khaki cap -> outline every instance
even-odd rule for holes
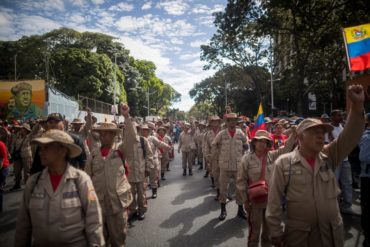
[[[332,125],[324,123],[321,120],[312,118],[306,118],[308,119],[304,119],[298,126],[297,129],[297,133],[300,134],[304,132],[306,130],[310,128],[317,127],[323,127],[325,130],[325,132],[330,132],[334,129]]]
[[[74,118],[76,119],[72,119],[74,120],[70,123],[73,124],[81,124],[81,125],[85,123],[79,118]]]
[[[95,128],[91,131],[101,132],[99,131],[106,131],[115,132],[117,133],[121,131],[122,130],[118,128],[116,124],[112,123],[108,123],[104,122],[97,125],[99,126]]]
[[[269,132],[265,130],[260,130],[256,131],[255,135],[252,139],[252,141],[257,140],[267,140],[271,142],[272,142],[272,140]]]
[[[31,129],[29,124],[25,123],[23,123],[21,127],[25,129],[30,132],[31,132]]]
[[[151,129],[155,129],[156,125],[155,127],[155,123],[151,122],[147,122],[147,126]]]
[[[30,84],[26,82],[22,82],[18,84],[11,88],[11,92],[14,96],[15,95],[19,92],[23,90],[27,90],[32,91],[32,87],[31,84]]]
[[[161,130],[165,131],[166,133],[166,128],[162,125],[163,126],[159,126],[157,129],[157,132]]]
[[[145,130],[150,130],[149,126],[146,124],[142,124],[140,127],[140,129]]]
[[[43,144],[47,144],[51,143],[56,142],[68,148],[69,152],[68,157],[72,158],[76,157],[81,154],[82,150],[81,149],[78,145],[74,144],[74,142],[71,136],[65,132],[60,130],[52,129],[44,133],[41,137],[33,139],[30,143]]]
[[[209,121],[221,121],[221,118],[219,116],[215,115],[216,116],[211,116],[209,119]]]
[[[235,113],[229,113],[225,115],[225,118],[228,119],[238,119],[238,115]]]
[[[272,123],[272,119],[269,117],[265,117],[264,119],[265,123]]]

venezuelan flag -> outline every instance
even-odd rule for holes
[[[256,131],[261,130],[266,130],[266,128],[264,118],[264,114],[263,110],[262,103],[260,102],[257,114],[257,118],[256,118],[254,127],[252,131],[251,136],[253,138],[256,132]]]
[[[347,48],[347,54],[349,62],[350,70],[353,71],[362,71],[370,68],[370,23],[368,24],[361,25],[353,27],[344,28],[344,36]]]

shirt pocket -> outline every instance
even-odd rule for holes
[[[43,197],[36,197],[32,196],[30,199],[29,204],[29,208],[31,220],[31,222],[38,222],[42,224],[45,222],[45,198]],[[38,224],[34,224],[36,228],[38,225]]]
[[[329,169],[326,171],[319,171],[319,178],[321,182],[319,188],[320,194],[322,194],[325,198],[330,199],[337,199],[337,197],[340,193],[340,190],[338,185],[337,184],[336,178],[333,172]]]
[[[73,197],[71,198],[63,198],[61,204],[61,213],[63,222],[65,226],[75,224],[82,221],[82,206],[81,201],[79,197]],[[68,193],[74,194],[75,192],[66,192]]]
[[[297,168],[289,170],[285,170],[283,171],[284,177],[286,182],[284,186],[289,183],[287,193],[287,200],[290,201],[300,201],[307,196],[306,179],[304,172],[302,168]],[[290,182],[288,182],[289,180],[289,175],[290,177]]]

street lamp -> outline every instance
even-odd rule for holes
[[[148,105],[147,106],[147,116],[150,116],[150,95],[156,93],[157,91],[156,89],[155,91],[150,93],[150,88],[148,84],[147,95],[147,101]]]

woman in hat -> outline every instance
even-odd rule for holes
[[[58,130],[49,130],[43,134],[40,138],[36,138],[31,142],[39,145],[41,162],[46,168],[41,172],[32,175],[27,182],[17,220],[15,240],[15,246],[104,246],[104,241],[102,227],[102,222],[101,209],[91,180],[86,173],[71,166],[67,160],[77,156],[81,153],[81,149],[74,143],[72,138],[65,132]]]
[[[249,216],[248,221],[249,226],[248,247],[259,247],[261,228],[262,226],[262,232],[261,243],[262,247],[271,246],[271,242],[265,218],[265,212],[267,204],[267,196],[270,172],[271,172],[273,162],[282,154],[289,152],[293,149],[296,137],[295,127],[287,141],[285,146],[276,150],[270,151],[273,144],[273,141],[268,131],[264,130],[258,130],[252,139],[251,144],[251,152],[243,156],[241,165],[241,169],[238,170],[237,187],[241,193],[242,199]]]

